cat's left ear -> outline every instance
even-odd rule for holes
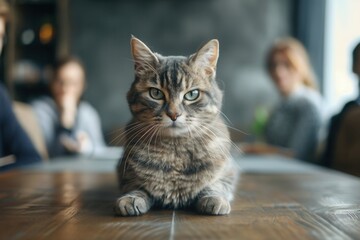
[[[198,69],[202,69],[206,72],[204,73],[210,76],[215,74],[219,53],[219,43],[217,39],[212,39],[214,40],[211,40],[202,47],[201,47],[199,51],[189,57],[189,62],[191,66],[198,70]]]
[[[158,62],[159,62],[158,59],[152,51],[141,41],[137,38],[133,36],[132,35],[130,42],[131,47],[131,51],[135,65],[135,70],[140,74],[149,70],[149,71],[153,71],[155,68]]]

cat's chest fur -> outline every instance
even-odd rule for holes
[[[217,180],[225,164],[226,159],[221,153],[208,148],[215,143],[211,141],[198,142],[192,139],[180,141],[165,141],[139,149],[132,160],[132,166],[137,178],[141,183],[142,187],[152,194],[155,199],[159,201],[165,206],[178,207],[185,206],[191,200],[206,186]]]

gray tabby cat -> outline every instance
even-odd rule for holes
[[[230,214],[230,202],[233,197],[232,193],[236,182],[237,170],[230,156],[230,140],[228,130],[221,117],[222,94],[215,80],[215,76],[219,50],[219,44],[217,40],[212,40],[206,44],[196,53],[188,57],[176,56],[170,56],[166,57],[153,52],[143,43],[139,39],[131,37],[131,50],[135,65],[135,78],[127,97],[133,119],[127,126],[125,133],[127,139],[124,154],[117,168],[121,193],[121,197],[116,200],[115,212],[122,216],[131,216],[144,214],[153,206],[168,208],[176,208],[193,207],[200,213],[214,215]]]

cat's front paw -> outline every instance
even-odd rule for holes
[[[124,216],[137,216],[141,215],[145,213],[149,210],[150,206],[150,205],[144,198],[137,196],[133,196],[125,195],[125,196],[118,198],[116,202],[114,210],[117,215]]]
[[[203,213],[201,214],[216,215],[225,215],[230,213],[231,207],[229,201],[222,197],[216,196],[204,196],[198,200],[196,207],[198,212]]]

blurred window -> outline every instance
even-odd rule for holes
[[[334,114],[341,110],[343,106],[347,101],[355,99],[358,94],[358,79],[352,71],[352,50],[360,40],[360,29],[359,25],[360,21],[360,16],[359,12],[360,8],[360,0],[328,0],[326,5],[325,42],[324,79],[324,95],[328,105],[329,114]]]

